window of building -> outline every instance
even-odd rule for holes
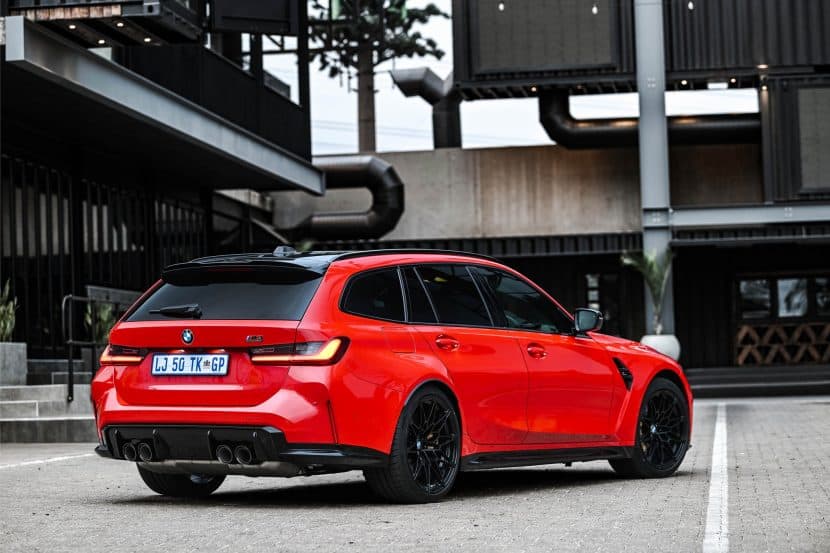
[[[436,323],[437,321],[435,314],[425,291],[420,277],[412,266],[402,269],[408,297],[408,310],[409,322],[416,323]]]
[[[553,303],[533,287],[519,278],[503,271],[478,267],[474,269],[482,276],[489,286],[493,293],[494,299],[503,313],[508,327],[513,328],[559,333],[570,333],[573,324],[570,318],[566,315]]]
[[[830,278],[824,277],[815,278],[815,293],[816,313],[821,316],[830,316]]]
[[[343,302],[343,310],[350,313],[374,318],[397,321],[405,321],[403,298],[398,272],[396,268],[392,268],[368,272],[355,276],[349,284]]]
[[[741,280],[739,284],[740,302],[740,310],[741,318],[746,319],[757,319],[770,317],[771,313],[771,300],[769,280],[765,279],[750,279],[748,280]]]
[[[807,278],[784,278],[777,281],[778,311],[778,316],[783,318],[788,317],[804,317],[807,313],[808,307]]]
[[[460,265],[425,265],[416,268],[437,312],[439,323],[470,326],[492,326],[492,321],[480,293],[467,268]]]

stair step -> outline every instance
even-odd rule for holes
[[[94,442],[98,441],[94,418],[90,416],[75,416],[73,417],[44,417],[21,419],[0,419],[0,442],[7,443],[25,443]]]
[[[39,417],[38,407],[39,409],[38,402],[34,400],[19,400],[15,401],[0,401],[0,418],[24,418]]]
[[[81,396],[76,392],[75,399],[71,402],[66,402],[65,399],[61,401],[48,401],[38,402],[38,417],[45,417],[85,416],[93,416],[93,408],[88,394]]]
[[[54,385],[30,385],[8,386],[0,386],[0,401],[32,400],[39,401],[66,401],[67,389],[66,384],[56,384]],[[77,398],[88,398],[90,394],[90,386],[87,382],[86,384],[76,384],[74,387],[74,396]]]
[[[87,384],[91,382],[93,375],[91,372],[82,371],[80,372],[73,372],[73,382],[76,384]],[[51,384],[65,384],[69,381],[68,371],[57,371],[52,373],[51,374]]]
[[[28,373],[32,374],[45,373],[51,373],[57,371],[66,371],[68,367],[68,363],[66,359],[29,359],[27,365]],[[75,359],[73,362],[73,370],[84,370],[84,365],[83,360],[79,359]]]

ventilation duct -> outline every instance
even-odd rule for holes
[[[372,197],[372,204],[366,212],[313,213],[302,223],[291,230],[291,234],[327,240],[356,239],[370,239],[379,238],[394,229],[404,211],[404,198],[403,183],[392,165],[377,157],[366,155],[357,155],[314,159],[314,165],[325,172],[327,189],[368,188]]]
[[[569,95],[567,90],[551,90],[541,92],[539,98],[540,121],[550,138],[566,148],[591,148],[636,146],[638,142],[638,118],[579,120],[572,118],[569,107]],[[758,114],[739,114],[671,117],[667,118],[670,144],[707,144],[752,143],[760,142],[761,132],[760,118]]]

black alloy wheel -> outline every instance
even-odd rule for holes
[[[460,443],[461,433],[459,419],[454,404],[443,391],[436,387],[426,386],[415,393],[403,411],[396,430],[388,467],[364,470],[364,475],[371,488],[382,497],[395,502],[418,503],[437,501],[446,495],[452,487],[457,477],[460,461]]]
[[[684,394],[675,383],[663,378],[657,378],[652,382],[643,399],[637,424],[635,445],[630,459],[611,460],[610,462],[615,471],[625,476],[640,477],[664,477],[673,474],[681,464],[689,447],[690,427],[689,406]]]

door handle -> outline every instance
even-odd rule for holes
[[[527,352],[532,358],[539,359],[543,358],[547,356],[547,352],[546,352],[544,347],[539,344],[532,343],[527,346]]]
[[[435,342],[438,347],[443,350],[448,351],[454,351],[460,348],[460,342],[451,336],[445,335],[443,334],[436,337]]]

